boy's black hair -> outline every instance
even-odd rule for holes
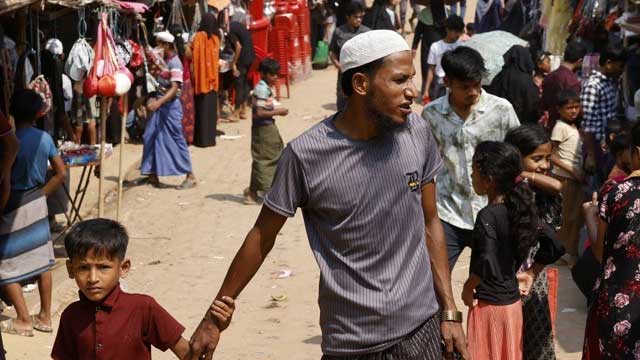
[[[95,256],[103,255],[111,259],[116,259],[123,260],[126,253],[129,238],[126,229],[119,223],[110,219],[97,218],[83,221],[73,227],[65,238],[65,247],[67,254],[71,260],[84,257],[92,250]]]
[[[608,61],[617,62],[626,62],[627,56],[626,51],[622,48],[609,47],[600,54],[599,63],[600,66],[604,66]]]
[[[631,130],[632,145],[637,147],[640,146],[640,122],[636,122],[633,126]]]
[[[623,152],[631,147],[631,135],[626,131],[616,135],[612,140],[608,141],[607,146],[612,154],[616,157],[620,155]]]
[[[558,108],[562,107],[566,105],[571,102],[580,102],[580,95],[573,90],[569,89],[565,89],[560,91],[557,95],[557,104]]]
[[[484,60],[481,54],[476,50],[466,46],[460,46],[453,50],[445,53],[444,54],[441,61],[442,66],[447,78],[465,81],[480,81],[487,73]]]
[[[351,96],[354,91],[352,82],[353,80],[353,76],[357,73],[364,73],[370,76],[374,76],[378,69],[382,66],[385,58],[381,58],[355,68],[350,69],[346,71],[342,74],[341,82],[341,86],[344,93],[347,97]]]
[[[445,21],[445,29],[447,30],[456,31],[461,33],[464,32],[465,26],[464,21],[460,16],[454,15],[450,15]]]
[[[280,67],[279,63],[275,60],[271,58],[265,58],[260,62],[259,67],[258,69],[260,73],[264,73],[273,75],[277,75],[280,71]]]
[[[567,44],[565,49],[563,61],[570,63],[575,63],[584,58],[586,54],[586,50],[584,46],[580,43],[576,41],[572,41]]]
[[[41,96],[33,90],[29,89],[15,91],[11,99],[10,112],[16,123],[32,123],[37,117],[40,112],[44,107],[44,102]]]
[[[466,24],[466,28],[467,32],[475,32],[475,23],[471,22]]]
[[[345,9],[345,14],[347,17],[352,16],[359,13],[363,13],[365,12],[365,8],[360,1],[352,1],[350,2],[349,2]]]

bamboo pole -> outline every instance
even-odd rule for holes
[[[128,94],[123,95],[123,110],[121,124],[120,149],[119,165],[118,190],[116,220],[119,221],[121,220],[121,207],[122,203],[123,183],[124,174],[123,172],[124,162],[123,164],[124,154],[125,136],[126,128],[126,124],[128,113]]]
[[[104,169],[103,164],[105,155],[106,141],[106,135],[108,107],[108,97],[101,97],[100,116],[101,121],[100,124],[100,168],[98,202],[98,217],[103,219],[104,215]]]

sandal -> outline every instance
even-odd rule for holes
[[[195,180],[187,178],[187,179],[184,180],[181,185],[177,186],[176,189],[180,190],[184,190],[194,188],[197,184]]]
[[[53,328],[51,326],[41,323],[37,315],[31,315],[32,325],[33,323],[33,328],[38,331],[46,333],[51,333],[53,332]]]
[[[33,337],[34,335],[33,330],[24,330],[16,329],[14,326],[14,322],[13,324],[14,319],[10,319],[5,321],[0,322],[0,332],[13,335],[16,335],[28,337]]]

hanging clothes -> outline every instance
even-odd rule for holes
[[[573,11],[569,2],[569,0],[554,0],[549,19],[548,26],[546,30],[546,35],[545,50],[558,55],[563,54],[566,47],[566,41],[570,34],[569,24],[573,15]]]

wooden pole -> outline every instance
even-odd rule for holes
[[[123,179],[125,174],[123,172],[123,165],[124,152],[125,140],[126,124],[128,113],[128,94],[123,95],[123,110],[121,124],[120,149],[119,166],[118,189],[117,205],[116,220],[119,221],[121,220],[121,207],[122,203],[123,183]]]
[[[104,170],[103,163],[105,155],[106,141],[106,135],[108,107],[108,97],[101,97],[100,116],[101,121],[100,124],[100,167],[98,203],[98,217],[103,219],[104,215]]]

